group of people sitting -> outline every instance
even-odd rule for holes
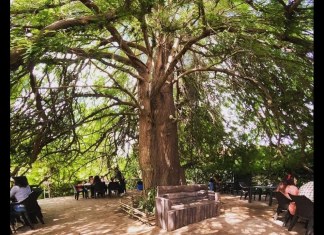
[[[111,196],[113,191],[117,193],[117,195],[122,195],[120,194],[126,193],[126,183],[125,178],[124,178],[119,170],[116,170],[116,176],[111,178],[110,182],[107,182],[103,176],[100,179],[99,175],[89,177],[88,182],[83,181],[85,182],[80,181],[76,186],[76,190],[78,191],[82,191],[86,198],[89,197],[89,190],[91,194],[91,198],[95,198],[100,195],[102,197],[106,195]]]
[[[289,194],[294,195],[303,195],[310,199],[313,203],[314,201],[314,182],[310,181],[304,184],[298,189],[297,184],[297,179],[293,174],[289,173],[284,178],[279,184],[277,188],[277,191],[279,191],[283,193],[286,197],[290,199]],[[291,202],[289,205],[288,210],[291,215],[294,215],[296,211],[296,207],[295,202]]]

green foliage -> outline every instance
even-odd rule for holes
[[[154,188],[147,190],[148,192],[146,197],[142,197],[139,201],[139,208],[145,212],[146,213],[153,213],[154,215],[155,207],[155,202],[156,192],[156,188]]]
[[[212,175],[219,174],[227,178],[233,173],[266,175],[271,178],[279,177],[287,166],[296,169],[313,166],[313,1],[304,1],[291,12],[278,1],[241,1],[237,0],[205,1],[161,1],[139,0],[135,1],[101,0],[92,1],[105,16],[95,13],[79,1],[39,0],[35,1],[15,0],[11,6],[10,46],[12,51],[24,50],[22,59],[10,74],[10,129],[11,139],[10,148],[11,172],[28,175],[33,184],[40,182],[49,174],[55,191],[64,194],[63,185],[93,175],[111,174],[112,167],[117,164],[127,179],[139,178],[138,147],[138,105],[139,97],[137,72],[132,59],[107,29],[108,25],[115,28],[140,62],[144,63],[168,42],[172,44],[174,37],[181,39],[179,51],[187,47],[191,47],[179,60],[173,73],[180,77],[175,84],[176,115],[178,119],[179,147],[181,162],[189,181],[204,182]],[[75,25],[64,25],[59,29],[44,30],[44,27],[63,22]],[[35,77],[35,85],[31,86],[30,69]],[[197,36],[201,37],[195,44],[188,43]],[[87,18],[96,16],[101,17],[87,23]],[[114,15],[115,19],[106,21],[109,14]],[[157,62],[146,64],[147,68]]]
[[[51,187],[51,197],[57,197],[66,196],[70,196],[74,194],[73,189],[70,183],[62,183],[58,184],[52,184]]]
[[[123,157],[119,158],[118,161],[118,165],[125,178],[130,180],[132,179],[136,179],[140,178],[140,173],[139,169],[138,156],[134,153],[133,152],[129,155],[131,156]],[[130,188],[135,188],[135,186],[133,185],[129,185]],[[136,183],[135,180],[134,183]]]

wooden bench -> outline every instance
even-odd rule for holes
[[[190,224],[198,222],[208,218],[219,216],[220,206],[220,201],[215,201],[215,193],[211,191],[208,191],[208,185],[196,184],[194,185],[161,186],[157,186],[157,195],[155,201],[155,214],[156,224],[164,230],[171,231]]]

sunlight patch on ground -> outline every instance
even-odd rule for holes
[[[267,231],[265,230],[267,229],[262,228],[264,229],[246,228],[248,229],[242,229],[241,232],[243,234],[261,234]]]
[[[271,233],[268,234],[270,235],[283,235],[284,233],[271,232]]]
[[[127,234],[138,234],[139,232],[143,232],[143,227],[141,226],[129,226],[127,230]]]
[[[249,210],[249,208],[245,207],[232,207],[230,211],[235,212],[240,212],[240,213],[244,212],[248,212]]]
[[[243,216],[245,215],[239,216],[238,215],[234,213],[229,212],[225,215],[227,216],[224,218],[227,223],[232,225],[243,222],[248,216]]]
[[[271,222],[277,225],[278,225],[283,228],[284,229],[288,229],[283,227],[282,227],[283,223],[283,221],[279,220],[270,219]],[[298,234],[298,232],[294,231],[289,231],[290,234]]]
[[[273,223],[278,224],[276,225],[282,226],[283,225],[283,221],[277,220],[273,220]]]
[[[222,222],[216,221],[212,221],[214,222],[210,222],[209,225],[212,227],[217,228],[215,227],[219,228],[222,228],[223,227],[221,223]]]
[[[135,218],[131,219],[119,210],[118,203],[118,199],[109,198],[105,199],[83,199],[75,200],[73,196],[60,198],[45,199],[39,200],[45,219],[45,224],[36,224],[33,231],[29,227],[25,227],[18,230],[17,235],[93,235],[107,234],[108,235],[202,235],[200,234],[210,235],[303,235],[305,232],[304,224],[298,222],[293,231],[287,231],[287,228],[282,227],[282,219],[274,221],[273,217],[276,207],[276,203],[271,207],[264,201],[253,201],[249,204],[247,200],[240,200],[238,196],[232,196],[222,195],[223,202],[220,215],[214,218],[210,218],[197,223],[188,225],[171,232],[163,230],[156,226],[150,226],[143,224]]]

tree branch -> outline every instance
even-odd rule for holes
[[[86,16],[75,18],[70,18],[57,21],[47,26],[43,29],[44,34],[46,35],[46,31],[54,31],[62,29],[65,29],[78,26],[87,25],[94,23],[101,22],[104,20],[107,21],[112,21],[118,18],[114,11],[103,14],[100,14],[95,16],[91,15],[92,16]]]
[[[124,41],[128,46],[139,50],[146,54],[148,54],[148,50],[144,47],[136,43],[132,42]],[[114,38],[112,37],[108,39],[102,39],[99,45],[100,46],[102,46],[112,42],[116,42]]]
[[[98,60],[103,64],[109,66],[113,68],[115,68],[130,75],[135,78],[139,80],[140,81],[144,81],[144,78],[138,75],[127,69],[112,63],[107,62],[102,59]]]
[[[99,14],[100,12],[99,8],[98,7],[95,3],[90,0],[78,0],[81,2],[88,8],[95,13]]]
[[[139,59],[137,57],[129,47],[126,42],[123,39],[116,28],[110,24],[107,24],[106,27],[120,47],[125,53],[128,57],[131,62],[131,63],[136,70],[140,73],[145,73],[146,69],[147,69],[145,64]]]
[[[179,60],[191,47],[194,44],[200,40],[208,36],[213,32],[209,30],[205,30],[207,31],[204,31],[198,36],[187,41],[183,47],[173,58],[166,69],[166,70],[162,78],[160,79],[153,80],[152,84],[152,88],[151,95],[154,96],[159,91],[170,75],[173,72],[176,65]]]
[[[97,98],[101,97],[105,98],[109,98],[116,101],[118,104],[119,105],[125,105],[130,106],[136,108],[137,108],[137,105],[131,102],[122,101],[122,100],[112,95],[108,94],[94,93],[96,94],[81,94],[77,93],[73,96],[76,97],[93,97]]]
[[[88,58],[98,59],[106,58],[114,60],[128,66],[132,66],[133,65],[131,61],[129,59],[122,56],[106,52],[99,52],[92,49],[90,49],[87,53],[84,49],[76,48],[69,48],[68,51],[69,52],[79,56],[82,56]]]
[[[16,15],[20,14],[31,13],[36,14],[43,10],[50,9],[50,8],[54,8],[58,7],[63,6],[72,2],[79,1],[77,0],[70,0],[66,2],[61,2],[57,4],[51,4],[45,3],[44,6],[40,6],[36,8],[29,9],[13,10],[10,11],[10,15]]]

